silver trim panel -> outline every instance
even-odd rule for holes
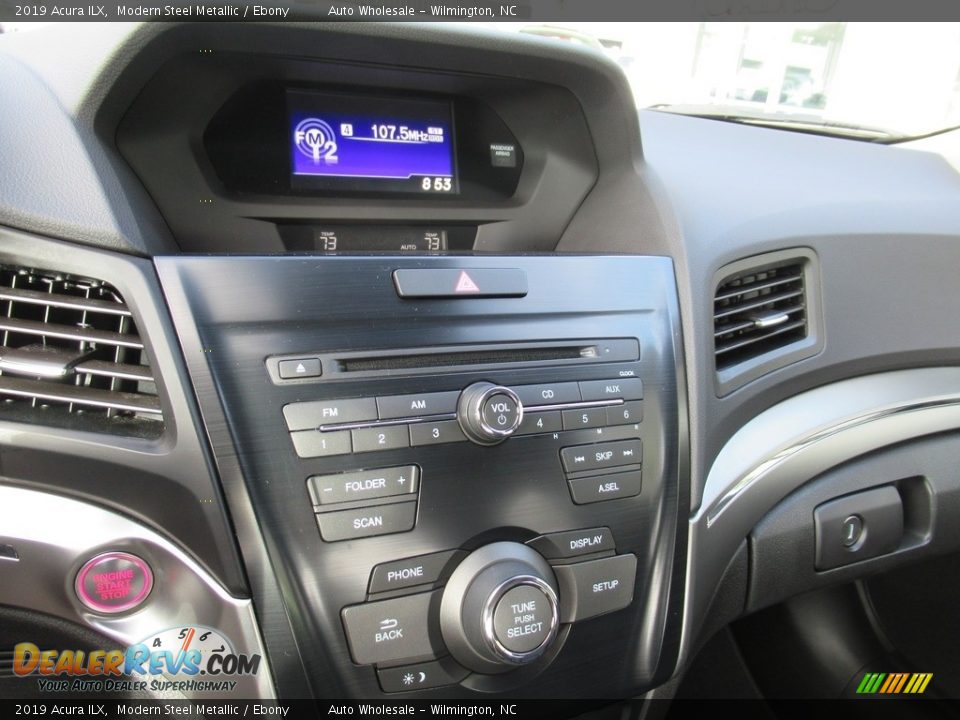
[[[12,546],[19,555],[19,562],[0,563],[0,604],[31,609],[85,625],[124,645],[139,643],[152,634],[178,626],[201,625],[217,629],[232,641],[235,652],[262,655],[258,673],[252,676],[223,676],[238,683],[232,692],[184,692],[187,698],[218,699],[236,698],[271,699],[276,697],[268,663],[250,599],[233,597],[196,562],[167,539],[137,522],[100,507],[52,494],[0,484],[0,543]],[[110,616],[94,613],[82,604],[74,590],[75,577],[83,565],[92,558],[107,551],[122,551],[137,555],[151,566],[156,581],[148,598],[134,611]]]
[[[960,368],[927,368],[876,374],[838,382],[796,395],[759,414],[739,430],[720,451],[708,472],[701,507],[690,520],[686,601],[680,663],[685,662],[719,582],[737,547],[769,510],[803,484],[827,470],[876,449],[940,432],[960,429]]]

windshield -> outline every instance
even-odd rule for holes
[[[960,24],[952,23],[576,23],[557,25],[489,24],[496,29],[529,33],[592,47],[607,54],[624,68],[638,105],[685,113],[886,141],[925,135],[960,125]]]

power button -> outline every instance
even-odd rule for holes
[[[78,573],[75,584],[76,593],[81,602],[90,609],[100,614],[115,614],[133,609],[141,605],[150,593],[153,583],[153,575],[150,567],[144,560],[132,554],[123,552],[108,552],[96,556],[88,561]]]

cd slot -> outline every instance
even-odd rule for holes
[[[574,341],[440,347],[343,354],[324,359],[325,376],[335,375],[357,377],[364,376],[403,375],[488,368],[581,364],[604,362],[629,362],[639,359],[639,344],[635,338]]]

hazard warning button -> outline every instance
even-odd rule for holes
[[[526,274],[523,270],[515,268],[432,268],[428,269],[399,269],[393,272],[394,283],[399,296],[403,298],[472,298],[495,297],[522,297],[527,295],[528,289]]]

